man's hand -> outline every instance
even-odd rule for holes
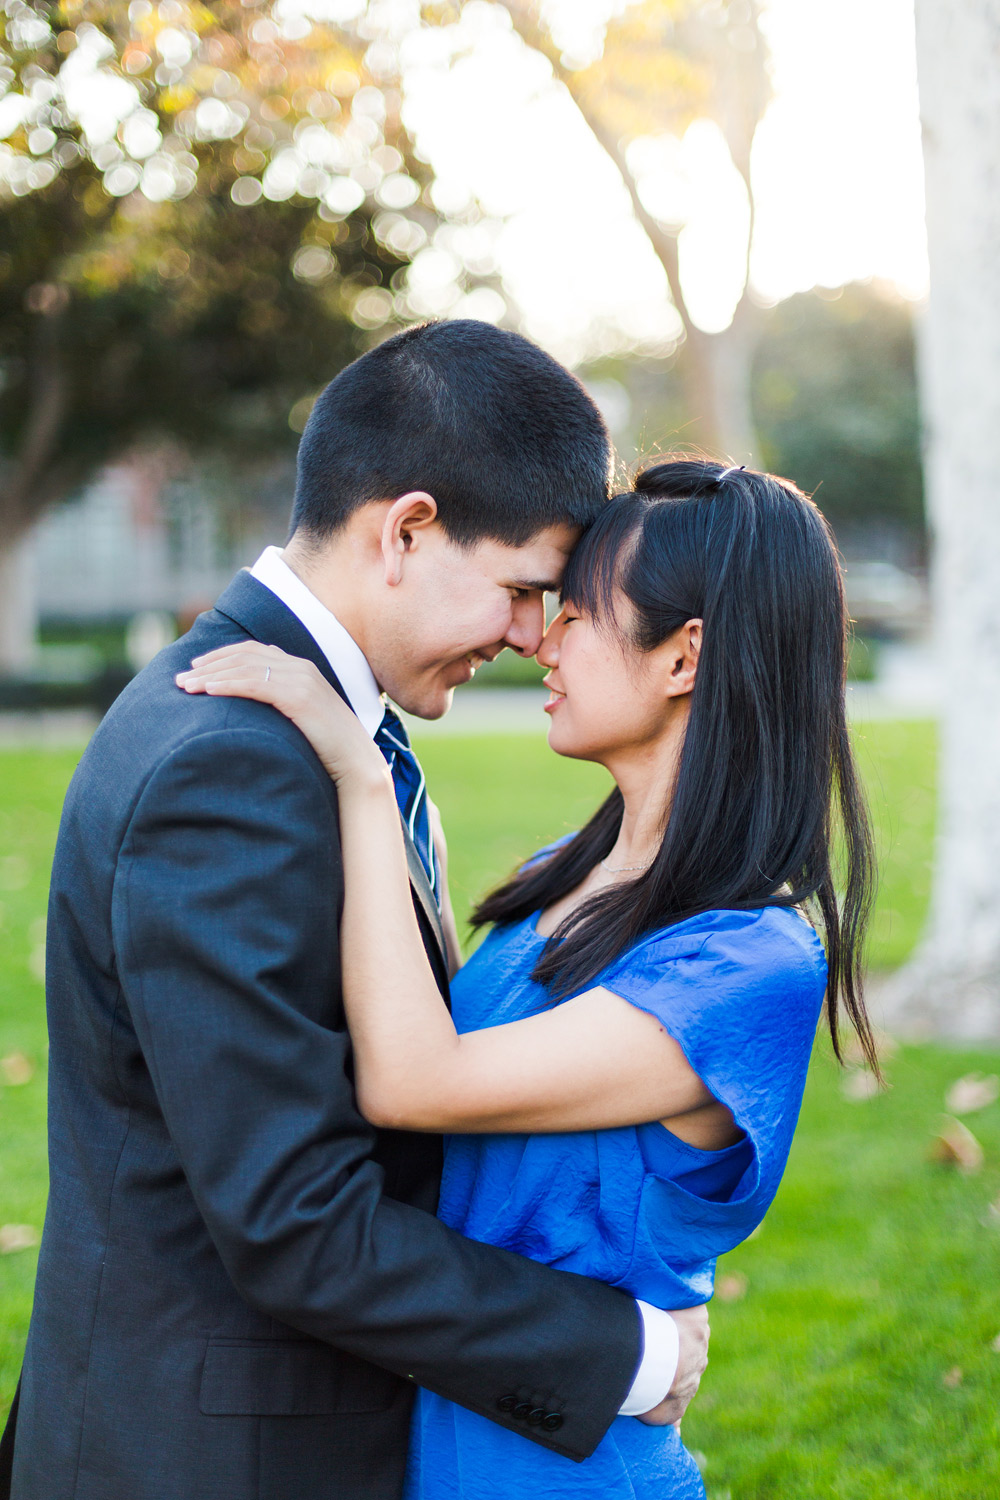
[[[672,1310],[671,1314],[678,1326],[679,1338],[679,1356],[677,1369],[672,1387],[666,1398],[650,1411],[638,1419],[650,1425],[665,1425],[678,1424],[698,1389],[701,1377],[707,1365],[710,1329],[707,1308],[699,1306],[686,1309]]]

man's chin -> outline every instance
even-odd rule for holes
[[[454,687],[443,684],[435,684],[422,690],[413,688],[404,695],[391,695],[400,708],[412,716],[429,721],[440,719],[449,711],[452,705]]]

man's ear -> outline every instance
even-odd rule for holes
[[[402,580],[404,557],[419,547],[422,533],[437,520],[437,504],[428,492],[414,491],[400,496],[389,508],[384,518],[381,536],[381,548],[385,571],[385,582],[390,586],[397,586]]]
[[[702,642],[703,624],[702,619],[691,619],[664,642],[660,650],[664,652],[666,670],[665,693],[666,697],[679,697],[689,694],[693,689],[696,677],[699,657]]]

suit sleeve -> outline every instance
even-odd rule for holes
[[[575,1459],[585,1457],[597,1445],[628,1392],[640,1356],[636,1304],[622,1292],[460,1236],[429,1214],[383,1196],[381,1168],[370,1157],[375,1133],[356,1111],[349,1071],[349,1036],[338,1026],[339,956],[336,935],[343,880],[328,782],[302,751],[275,732],[243,727],[213,731],[187,742],[158,768],[141,794],[120,853],[114,896],[114,935],[122,987],[165,1119],[204,1221],[233,1282],[249,1304],[301,1331],[389,1369]],[[528,1428],[496,1404],[509,1392],[542,1402],[563,1418],[556,1432]]]

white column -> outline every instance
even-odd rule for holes
[[[939,822],[930,924],[921,949],[888,990],[886,1021],[954,1037],[1000,1039],[1000,268],[1000,0],[916,0],[917,46],[927,197],[930,295],[918,342],[926,449],[925,476],[933,543],[934,634],[943,695]]]
[[[0,552],[0,676],[17,676],[31,669],[35,659],[38,618],[34,535],[30,532],[10,548]]]

